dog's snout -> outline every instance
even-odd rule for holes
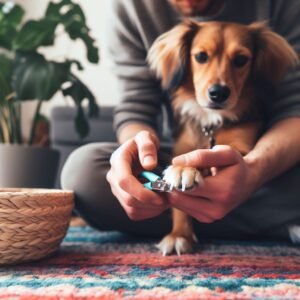
[[[226,101],[228,98],[230,94],[230,90],[227,86],[218,84],[215,84],[209,88],[208,92],[210,100],[216,103],[220,104]]]

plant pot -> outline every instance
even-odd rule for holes
[[[56,150],[32,146],[7,144],[0,144],[0,187],[5,188],[53,188],[55,183],[59,161],[59,152]]]

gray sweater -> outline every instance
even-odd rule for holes
[[[168,101],[168,95],[161,89],[160,84],[149,69],[146,59],[147,53],[155,39],[161,34],[170,29],[180,21],[181,17],[166,0],[108,0],[106,24],[107,38],[103,46],[107,48],[112,65],[112,70],[116,79],[116,85],[112,84],[111,88],[117,89],[119,101],[115,111],[114,124],[117,134],[121,127],[133,122],[145,123],[157,130],[157,116],[160,115],[162,104]],[[195,19],[201,21],[210,20],[227,21],[248,24],[255,21],[268,20],[271,28],[286,38],[296,50],[300,54],[300,0],[227,0],[224,8],[217,16],[206,18],[200,16]],[[300,67],[297,67],[286,76],[270,99],[266,99],[266,113],[270,125],[286,117],[300,116]]]

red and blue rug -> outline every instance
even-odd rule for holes
[[[0,299],[26,299],[30,300],[41,299],[47,300],[54,299],[159,299],[173,300],[196,299],[300,299],[300,248],[291,244],[258,243],[248,242],[206,242],[198,247],[195,254],[189,255],[163,257],[157,253],[153,241],[139,240],[114,232],[98,232],[88,227],[71,227],[58,253],[51,257],[38,262],[0,269]]]

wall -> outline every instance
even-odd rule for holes
[[[90,64],[85,58],[85,48],[79,41],[75,43],[69,40],[65,35],[61,35],[57,40],[55,47],[51,49],[47,49],[45,53],[48,58],[58,59],[62,57],[75,58],[83,62],[85,69],[84,71],[77,74],[89,87],[96,97],[97,101],[101,105],[111,105],[116,104],[116,97],[113,93],[113,91],[109,91],[107,87],[110,86],[112,77],[109,71],[107,58],[105,53],[102,48],[101,55],[101,62],[97,65]],[[77,0],[76,2],[80,4],[85,13],[87,19],[87,23],[91,30],[92,35],[96,40],[97,45],[101,47],[101,41],[106,33],[103,20],[105,15],[105,10],[106,2],[111,0]],[[49,0],[14,0],[26,9],[26,19],[31,18],[38,18],[42,16],[48,4]],[[33,110],[33,102],[25,105],[23,121],[26,133],[28,130]],[[43,111],[47,114],[53,105],[70,105],[70,102],[66,101],[61,95],[56,95],[54,101],[52,101],[44,107]]]

